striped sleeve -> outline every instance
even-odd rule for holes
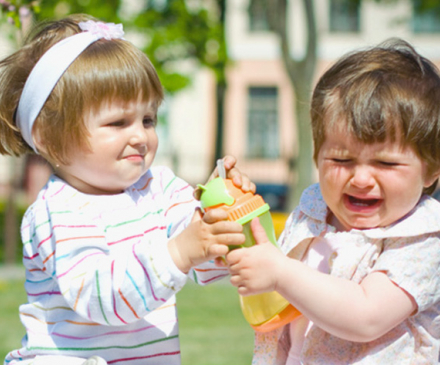
[[[106,237],[109,228],[101,226],[87,216],[70,211],[59,204],[49,201],[36,207],[25,219],[23,226],[23,237],[29,237],[24,254],[28,269],[39,271],[40,277],[46,276],[51,279],[44,284],[28,286],[28,295],[35,300],[52,300],[56,297],[60,297],[80,316],[96,323],[119,326],[136,321],[163,304],[183,287],[187,277],[176,268],[169,255],[166,243],[167,239],[159,224],[154,233],[139,230],[140,224],[128,224],[112,230],[112,238],[119,233],[126,235],[126,239],[110,242]]]
[[[167,223],[167,231],[170,238],[180,233],[188,226],[195,211],[200,206],[200,202],[194,199],[193,195],[194,189],[187,183],[173,174],[171,170],[164,168],[161,172],[161,185],[163,188],[163,195],[166,208],[165,214]],[[201,285],[212,283],[228,275],[228,270],[223,267],[217,267],[213,261],[208,261],[192,269],[188,275],[192,280]]]

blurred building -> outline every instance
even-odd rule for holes
[[[224,153],[236,156],[240,166],[257,184],[258,190],[275,210],[283,210],[287,188],[291,182],[290,166],[296,159],[298,137],[295,126],[294,93],[280,57],[279,43],[276,35],[269,31],[267,16],[268,0],[228,0],[226,21],[228,53],[231,59],[231,65],[227,73],[228,86],[225,99]],[[417,50],[440,66],[440,8],[424,13],[416,12],[417,1],[403,0],[388,2],[341,0],[314,0],[318,30],[318,62],[315,79],[336,59],[343,54],[356,48],[374,45],[391,37],[401,37],[415,46]],[[191,64],[181,66],[192,76],[192,86],[172,97],[167,97],[160,113],[166,123],[158,126],[160,143],[156,164],[167,164],[180,176],[193,184],[205,181],[213,167],[216,123],[215,80],[209,70],[196,68]],[[51,170],[32,157],[30,163],[27,159],[20,169],[24,174],[23,187],[27,193],[26,200],[31,201]],[[305,39],[302,1],[290,0],[289,12],[290,36],[295,56],[302,56]],[[8,164],[17,164],[17,160],[0,158],[0,195],[8,190],[1,187],[9,181],[11,170]],[[0,42],[0,55],[4,53],[5,46]]]
[[[274,209],[283,210],[287,188],[292,179],[289,168],[296,158],[297,135],[295,125],[294,92],[281,60],[278,37],[269,30],[267,18],[267,0],[228,0],[227,5],[227,43],[229,55],[232,61],[228,74],[228,84],[225,107],[224,152],[236,156],[242,169],[256,182],[258,192],[264,196]],[[440,7],[425,13],[418,12],[416,8],[417,2],[402,0],[395,2],[354,1],[348,0],[314,0],[318,31],[318,62],[315,79],[336,59],[351,50],[377,44],[391,37],[400,37],[412,43],[420,53],[440,65]],[[214,97],[214,82],[198,80],[191,91],[183,93],[173,100],[172,106],[180,105],[175,111],[177,119],[170,119],[170,141],[175,148],[180,149],[179,158],[187,162],[180,164],[179,173],[189,181],[200,181],[205,178],[212,167],[212,158],[214,142],[215,113],[212,109]],[[294,56],[301,56],[306,38],[302,1],[291,0],[289,9],[290,37],[293,47]],[[196,125],[189,134],[184,133],[188,121],[182,122],[182,115]],[[199,149],[201,140],[207,149]]]

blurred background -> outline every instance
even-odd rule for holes
[[[286,213],[292,210],[304,188],[317,179],[312,157],[312,147],[308,108],[314,84],[325,69],[341,55],[354,49],[375,45],[391,37],[400,37],[410,42],[423,55],[440,65],[440,0],[110,0],[0,0],[0,57],[5,56],[18,48],[33,21],[63,17],[73,13],[87,13],[107,22],[123,22],[127,38],[145,51],[157,69],[166,91],[166,98],[160,109],[158,130],[160,145],[155,164],[166,164],[191,184],[203,183],[215,165],[216,159],[228,153],[238,157],[239,166],[257,185],[257,192],[265,198],[275,213],[277,231],[282,229]],[[50,167],[37,156],[15,157],[0,156],[0,208],[5,211],[3,228],[0,232],[0,262],[16,260],[18,226],[22,212],[33,200],[51,172]]]
[[[163,164],[172,168],[176,174],[193,184],[205,182],[219,157],[230,153],[238,158],[239,166],[257,185],[257,190],[271,206],[277,232],[281,233],[287,213],[297,204],[301,191],[317,179],[312,157],[312,144],[308,110],[311,93],[318,78],[338,57],[352,50],[375,45],[391,37],[400,37],[411,43],[419,52],[440,66],[440,0],[167,0],[0,0],[0,57],[4,57],[18,48],[33,21],[61,17],[75,13],[87,13],[107,22],[123,23],[127,38],[145,51],[157,69],[166,91],[166,98],[160,109],[158,130],[160,145],[155,164]],[[37,156],[16,157],[0,156],[0,263],[14,264],[21,261],[19,230],[21,216],[46,181],[51,171],[49,166]],[[245,351],[250,351],[251,331],[247,331],[248,344]]]
[[[34,21],[63,17],[75,13],[87,13],[107,22],[123,23],[127,38],[145,51],[157,69],[166,91],[166,98],[160,109],[158,130],[160,145],[155,163],[168,165],[180,176],[193,185],[205,181],[217,159],[227,153],[238,157],[239,166],[257,185],[257,190],[271,206],[278,232],[282,229],[286,215],[297,203],[302,190],[317,179],[312,157],[312,147],[308,108],[314,84],[322,73],[339,56],[354,49],[375,45],[391,37],[399,37],[411,42],[420,53],[440,65],[440,0],[109,0],[0,0],[0,58],[12,52],[22,43],[27,30]],[[24,209],[31,203],[51,172],[50,167],[37,156],[15,157],[0,156],[0,211],[5,212],[0,230],[0,262],[15,262],[20,248],[17,243],[19,221]]]

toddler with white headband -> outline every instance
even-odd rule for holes
[[[158,107],[163,98],[163,91],[154,67],[143,53],[123,38],[122,26],[102,23],[83,15],[45,24],[20,50],[0,62],[0,153],[18,155],[34,151],[46,159],[54,169],[54,173],[24,216],[21,230],[28,302],[20,307],[20,318],[27,331],[21,348],[10,352],[3,364],[49,364],[78,365],[82,364],[179,365],[180,359],[175,294],[182,288],[189,276],[202,285],[226,276],[226,269],[215,266],[213,259],[227,253],[229,246],[244,243],[241,225],[227,221],[224,211],[214,210],[201,217],[192,187],[164,167],[152,167],[158,143],[155,127]],[[224,157],[228,177],[244,190],[255,190],[255,186],[236,169],[234,157]]]

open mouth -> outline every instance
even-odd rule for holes
[[[346,204],[350,209],[357,210],[365,210],[374,209],[378,207],[381,203],[383,199],[374,198],[370,199],[366,198],[358,198],[353,196],[347,195],[345,195],[345,198]]]
[[[348,196],[348,197],[350,204],[362,207],[370,207],[376,205],[379,201],[379,199],[360,199],[352,196]]]

